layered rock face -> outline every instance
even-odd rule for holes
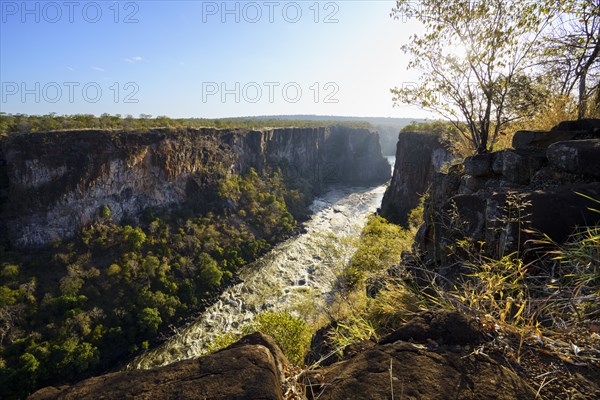
[[[600,214],[590,209],[599,207],[592,199],[600,200],[600,120],[584,120],[580,121],[567,121],[547,132],[518,132],[514,137],[512,149],[474,156],[466,159],[463,165],[454,166],[447,174],[435,174],[425,214],[425,223],[417,237],[421,249],[435,261],[445,263],[450,255],[448,249],[457,239],[470,238],[474,243],[482,242],[484,254],[499,256],[517,250],[527,249],[529,239],[539,237],[534,231],[544,233],[557,242],[565,242],[576,227],[594,225],[600,222]]]
[[[97,218],[100,208],[106,205],[111,209],[114,221],[136,220],[146,208],[172,208],[184,205],[202,210],[207,207],[215,196],[219,180],[230,174],[254,168],[260,172],[279,167],[288,178],[301,180],[317,192],[325,185],[335,183],[364,185],[382,183],[389,179],[389,166],[381,154],[377,134],[365,129],[341,127],[296,128],[253,131],[241,130],[191,129],[158,129],[147,132],[77,131],[38,133],[12,136],[2,140],[0,151],[0,236],[7,238],[12,245],[20,248],[45,246],[70,237],[79,229]]]
[[[426,133],[407,133],[399,134],[396,153],[396,158],[392,180],[383,198],[381,210],[381,214],[390,221],[401,225],[406,226],[408,221],[408,213],[418,205],[420,197],[426,193],[430,186],[434,175],[439,172],[444,163],[451,161],[452,156],[442,145],[437,136]]]
[[[470,350],[487,339],[480,323],[459,313],[439,311],[418,313],[412,320],[376,344],[369,341],[364,342],[356,354],[340,362],[307,373],[307,379],[311,386],[312,399],[342,400],[349,399],[383,399],[397,398],[434,400],[453,399],[472,400],[479,399],[530,399],[535,397],[535,393],[527,383],[515,373],[490,357],[479,357]]]

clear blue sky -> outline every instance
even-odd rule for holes
[[[410,21],[395,21],[388,15],[395,1],[272,1],[242,2],[172,1],[81,1],[29,2],[0,0],[0,111],[8,113],[42,114],[53,112],[60,114],[93,113],[166,115],[172,117],[218,117],[281,114],[307,114],[408,117],[426,117],[427,113],[408,107],[393,108],[389,88],[415,80],[415,75],[406,71],[407,60],[400,50],[400,45],[418,28]]]

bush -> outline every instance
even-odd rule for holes
[[[402,252],[410,249],[413,239],[413,235],[408,231],[397,225],[390,223],[380,216],[374,216],[369,218],[361,234],[361,239],[357,250],[346,269],[343,275],[349,285],[353,286],[360,282],[364,277],[366,272],[380,272],[398,263]]]
[[[146,240],[146,235],[142,229],[138,227],[134,228],[128,225],[122,229],[122,231],[124,242],[129,245],[129,249],[133,251],[139,250]]]
[[[111,210],[109,206],[108,205],[105,205],[101,206],[99,213],[100,218],[104,220],[110,220],[111,216]]]
[[[287,312],[281,311],[277,312],[271,311],[259,314],[256,318],[253,330],[261,332],[270,336],[274,339],[288,359],[293,364],[299,366],[303,365],[304,356],[309,347],[311,338],[311,332],[307,324],[303,319],[295,317]]]
[[[9,280],[13,278],[18,277],[19,273],[20,270],[18,265],[8,264],[3,267],[1,272],[0,273],[0,277]]]

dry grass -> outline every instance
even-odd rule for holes
[[[569,96],[554,96],[547,98],[546,104],[537,111],[533,116],[525,118],[511,124],[507,127],[505,136],[501,140],[505,143],[501,143],[494,149],[499,150],[503,148],[510,148],[514,133],[520,130],[538,130],[547,131],[561,122],[564,121],[577,119],[577,105],[573,98]]]

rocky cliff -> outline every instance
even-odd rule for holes
[[[444,163],[451,161],[452,156],[440,143],[438,136],[429,133],[403,132],[398,137],[395,166],[391,182],[382,200],[381,214],[390,221],[401,225],[406,226],[408,221],[408,213],[418,205],[420,197],[424,195],[430,187],[434,174],[439,172]]]
[[[94,220],[103,205],[110,207],[114,220],[136,220],[146,208],[169,208],[185,205],[202,209],[209,204],[221,179],[229,174],[255,168],[260,172],[270,169],[280,168],[289,180],[301,180],[316,192],[328,183],[371,184],[382,183],[389,179],[389,166],[381,153],[377,134],[368,130],[334,126],[323,128],[292,128],[255,131],[203,129],[158,129],[145,132],[120,132],[91,130],[36,133],[11,136],[0,142],[0,235],[17,247],[38,247],[71,237],[78,229]]]
[[[481,243],[484,254],[497,257],[518,250],[525,250],[530,244],[529,239],[539,238],[542,232],[558,243],[563,243],[578,226],[588,226],[600,223],[600,213],[593,211],[599,205],[591,199],[600,200],[600,120],[585,120],[581,121],[567,121],[546,132],[521,131],[516,133],[511,149],[469,157],[460,165],[453,166],[447,173],[435,173],[425,212],[425,222],[417,237],[420,249],[432,260],[446,264],[452,252],[450,245],[466,237],[474,243]]]

